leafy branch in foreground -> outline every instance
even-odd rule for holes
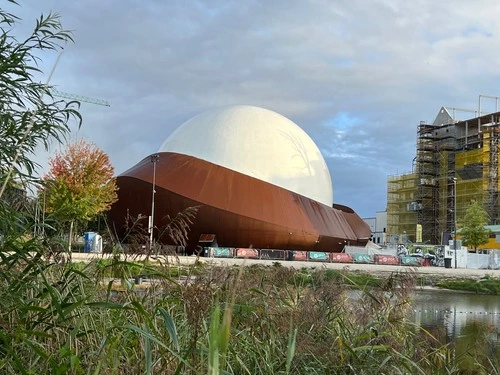
[[[36,165],[32,157],[37,146],[42,145],[47,149],[52,141],[62,141],[68,132],[71,120],[76,120],[79,126],[81,122],[81,117],[77,109],[79,104],[75,102],[54,101],[50,92],[51,86],[35,81],[35,75],[43,73],[38,66],[39,60],[37,53],[44,51],[54,51],[61,50],[68,41],[72,41],[71,33],[63,29],[58,14],[50,14],[39,18],[31,34],[24,40],[20,42],[11,34],[11,30],[18,20],[16,16],[0,9],[0,93],[0,161],[0,180],[1,184],[0,199],[3,194],[7,185],[14,177],[24,179],[33,179]]]
[[[76,121],[80,127],[81,121],[77,102],[54,101],[50,93],[50,86],[37,82],[35,76],[42,74],[37,55],[43,52],[61,50],[67,42],[72,41],[71,33],[62,28],[58,15],[41,16],[29,36],[20,42],[13,34],[13,30],[20,18],[0,8],[0,326],[0,373],[29,374],[38,361],[44,362],[50,369],[43,367],[40,373],[63,373],[67,369],[75,369],[71,350],[51,352],[49,343],[59,341],[69,342],[63,331],[77,328],[69,323],[86,296],[80,294],[84,281],[81,276],[65,269],[55,271],[42,257],[48,245],[43,238],[33,235],[34,218],[32,209],[36,206],[25,196],[26,182],[37,180],[35,154],[37,146],[42,146],[47,149],[52,141],[62,142],[69,132],[72,121]]]

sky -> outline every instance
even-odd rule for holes
[[[158,149],[166,138],[182,123],[203,111],[235,104],[257,105],[282,114],[304,129],[321,150],[332,176],[335,203],[351,206],[361,217],[371,217],[387,208],[387,177],[412,171],[418,125],[422,120],[431,124],[442,106],[457,108],[456,119],[472,118],[475,114],[463,110],[478,110],[479,95],[499,96],[500,56],[500,2],[493,0],[464,0],[444,1],[421,0],[269,1],[231,0],[181,1],[140,0],[20,1],[18,6],[2,2],[2,7],[22,19],[11,32],[20,40],[27,36],[40,14],[59,13],[64,29],[73,30],[74,43],[67,44],[58,60],[58,53],[43,53],[40,67],[47,73],[39,79],[44,82],[57,61],[50,83],[61,91],[106,100],[111,107],[82,103],[81,112],[84,120],[81,129],[74,128],[70,138],[83,138],[94,143],[108,154],[118,175]],[[41,151],[35,156],[45,170],[47,157],[60,150],[55,145],[48,155]],[[495,111],[496,99],[482,99],[482,111]]]

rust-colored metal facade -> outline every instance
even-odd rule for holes
[[[207,233],[216,234],[219,247],[251,247],[269,249],[307,250],[337,252],[342,250],[345,245],[365,245],[370,236],[370,228],[351,208],[337,205],[330,207],[295,193],[260,180],[191,156],[165,152],[160,154],[156,166],[154,226],[161,228],[167,224],[166,215],[173,217],[179,212],[189,207],[200,206],[199,210],[189,233],[189,247],[194,248],[201,234]],[[136,217],[140,214],[147,216],[151,213],[151,203],[153,175],[153,164],[148,156],[133,167],[117,177],[118,190],[118,201],[112,206],[109,217],[112,225],[120,236],[124,235],[124,224],[127,214]],[[161,242],[168,243],[168,238],[160,238]]]

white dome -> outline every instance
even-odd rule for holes
[[[278,113],[258,107],[241,105],[205,112],[190,119],[174,131],[164,142],[158,152],[172,152],[192,156],[267,182],[297,193],[327,205],[331,207],[333,200],[332,182],[329,171],[321,152],[309,136],[297,125]]]

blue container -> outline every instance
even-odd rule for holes
[[[92,250],[92,246],[96,233],[94,232],[85,232],[84,235],[84,253],[90,253]]]

